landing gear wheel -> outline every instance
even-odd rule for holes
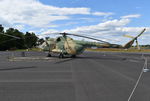
[[[60,52],[59,58],[64,58],[64,55],[61,53]]]
[[[48,53],[47,57],[51,57],[51,55],[52,54]]]
[[[77,56],[75,55],[70,56],[73,58],[74,58]]]

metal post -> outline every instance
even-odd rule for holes
[[[147,66],[147,58],[145,57],[144,56],[145,62],[141,72],[135,85],[127,101],[130,101],[139,83],[143,73],[146,72],[150,71],[149,70]]]
[[[145,58],[145,62],[143,72],[148,72],[149,71],[147,63],[147,58]]]
[[[106,56],[106,53],[104,52],[103,56]]]
[[[13,59],[14,55],[14,52],[12,52],[11,56]]]
[[[26,57],[25,52],[21,52],[21,56],[24,57]]]
[[[141,57],[143,60],[144,56],[144,55],[143,52]]]

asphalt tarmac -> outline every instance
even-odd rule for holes
[[[149,67],[150,57],[149,59],[150,54],[146,53],[134,53],[122,53],[100,52],[85,52],[81,55],[76,58],[70,58],[68,57],[64,59],[60,59],[56,57],[48,58],[45,57],[47,54],[43,52],[25,52],[26,58],[21,58],[22,54],[21,52],[0,52],[0,101],[127,101],[138,78],[144,65],[144,61],[143,57],[146,57],[148,60],[148,65]],[[138,85],[133,94],[130,101],[150,101],[150,72],[145,72],[142,76]],[[12,58],[16,56],[18,58]]]

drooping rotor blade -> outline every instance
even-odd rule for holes
[[[98,41],[109,44],[111,43],[105,41],[94,38],[86,36],[74,34],[66,33],[59,33],[65,36],[66,35],[70,35],[74,36],[81,37],[94,40]]]
[[[20,39],[22,38],[18,37],[15,36],[2,33],[0,33],[2,35],[8,36],[16,39]]]
[[[17,39],[12,38],[12,39],[1,42],[0,44],[5,44],[3,43],[9,42]]]
[[[134,38],[137,38],[143,34],[145,32],[146,28],[144,28],[139,35],[138,35]]]

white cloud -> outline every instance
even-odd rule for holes
[[[11,26],[17,24],[24,24],[35,27],[45,27],[51,23],[52,22],[58,20],[66,20],[70,18],[68,15],[79,14],[90,14],[90,9],[88,8],[82,8],[84,7],[78,8],[69,8],[63,7],[63,8],[47,5],[45,5],[36,0],[1,0],[0,3],[0,23],[2,23],[4,25],[9,25]]]
[[[13,27],[19,30],[23,30],[24,29],[24,25],[16,25]]]
[[[89,17],[85,17],[83,18],[79,18],[81,24],[83,22],[81,21],[86,22],[95,22],[100,20],[100,18],[93,18]]]
[[[130,15],[122,16],[121,18],[125,19],[132,18],[138,18],[142,15],[138,14],[134,14]]]
[[[95,12],[91,14],[94,14],[92,15],[101,16],[109,16],[115,14],[111,12]]]
[[[21,25],[26,25],[34,27],[44,27],[49,28],[47,27],[52,27],[52,22],[60,20],[66,20],[71,19],[70,16],[71,15],[79,14],[86,15],[106,16],[108,16],[114,14],[109,12],[108,13],[102,12],[96,12],[92,13],[90,8],[83,7],[79,7],[73,8],[74,7],[69,8],[65,7],[59,7],[48,5],[43,4],[37,0],[0,0],[0,23],[4,25],[5,26],[10,27],[14,27],[14,25],[23,26]],[[57,25],[53,26],[56,27],[57,27]]]
[[[90,36],[100,39],[107,41],[111,43],[123,44],[127,43],[127,42],[132,39],[130,39],[122,36],[125,34],[132,35],[132,36],[136,36],[145,28],[146,28],[146,32],[144,32],[144,33],[139,39],[140,44],[146,44],[146,41],[148,45],[149,43],[149,42],[144,40],[149,40],[150,35],[150,27],[127,27],[127,23],[128,24],[132,21],[129,19],[119,19],[121,20],[113,19],[115,20],[111,20],[101,23],[100,23],[96,25],[86,26],[79,27],[72,29],[60,31],[62,32],[66,32],[70,33],[79,34],[83,35]],[[52,33],[50,30],[49,33]],[[149,37],[147,37],[148,35]]]
[[[33,30],[39,30],[36,28],[44,29],[41,31],[43,34],[59,32],[58,30],[49,30],[45,31],[45,28],[53,27],[57,27],[57,26],[54,22],[54,21],[71,19],[70,15],[74,15],[78,14],[87,15],[102,16],[107,17],[114,14],[115,13],[107,12],[91,12],[91,8],[81,7],[75,8],[59,7],[47,5],[43,4],[37,0],[0,0],[0,24],[4,25],[6,27],[13,27],[17,28],[21,30],[26,26],[33,27]],[[94,25],[78,27],[73,29],[65,30],[61,31],[63,32],[67,32],[71,33],[80,34],[91,35],[97,37],[103,36],[105,38],[113,39],[118,41],[126,41],[126,39],[124,40],[122,37],[123,34],[131,34],[136,35],[144,28],[142,27],[127,27],[127,26],[131,21],[130,17],[131,18],[138,18],[142,15],[138,14],[134,14],[130,15],[122,16],[121,19],[117,19],[111,20],[112,18],[102,23],[101,23]],[[142,36],[143,38],[148,40],[146,36],[150,36],[150,29],[148,26],[146,33]],[[73,24],[74,24],[74,21],[69,21],[68,23],[66,22],[65,21],[66,25]],[[85,19],[84,20],[94,21],[90,17]]]
[[[119,20],[112,20],[97,24],[97,25],[86,26],[80,27],[74,29],[68,30],[63,30],[66,32],[77,33],[81,34],[79,33],[84,34],[88,34],[100,32],[105,31],[107,31],[111,29],[111,30],[116,28],[117,27],[121,27],[128,24],[130,21],[129,19],[123,19]]]
[[[79,34],[93,36],[99,38],[102,36],[103,37],[103,41],[104,40],[110,41],[107,39],[110,39],[114,37],[114,36],[120,32],[122,31],[117,30],[118,26],[120,28],[128,24],[130,21],[129,19],[119,19],[121,20],[114,19],[116,20],[112,20],[97,24],[98,25],[94,25],[88,26],[78,27],[74,29],[64,30],[60,32],[66,32],[70,33]],[[41,33],[43,34],[47,34],[52,33],[54,32],[49,30],[48,31]],[[118,41],[117,39],[114,40]]]
[[[69,20],[71,19],[70,15],[74,15],[78,14],[87,15],[106,16],[108,16],[114,14],[109,12],[108,13],[102,12],[96,12],[92,13],[90,8],[82,7],[75,7],[77,8],[69,7],[71,8],[63,7],[59,7],[48,5],[42,4],[40,1],[36,0],[0,0],[0,24],[1,24],[6,27],[13,27],[21,29],[19,30],[25,29],[25,26],[33,27],[34,29],[37,28],[48,28],[57,27],[60,25],[56,25],[54,22],[54,21],[65,20]],[[88,21],[92,21],[94,20],[90,20]]]
[[[41,35],[53,34],[54,33],[59,33],[59,31],[58,30],[50,29],[51,30],[44,31]]]

